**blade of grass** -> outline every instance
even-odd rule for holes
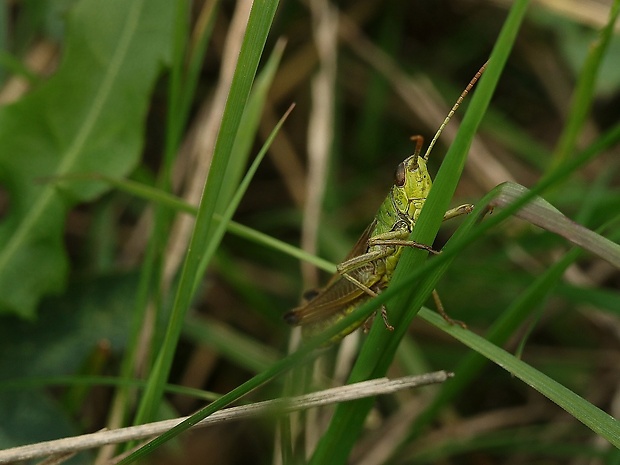
[[[376,305],[372,302],[368,302],[356,310],[323,333],[305,343],[295,352],[273,364],[270,368],[260,373],[213,402],[184,421],[131,454],[118,463],[118,465],[125,465],[145,456],[174,437],[190,428],[203,419],[217,411],[236,401],[255,389],[287,371],[304,363],[308,363],[318,354],[317,349],[323,346],[328,341],[355,322],[367,318],[374,310]],[[376,300],[385,300],[384,295],[379,295]]]
[[[486,333],[485,339],[501,347],[514,332],[536,308],[541,307],[552,291],[560,284],[565,270],[583,254],[582,250],[575,248],[567,253],[534,281],[506,310],[502,311],[498,319]],[[480,354],[473,352],[465,357],[454,370],[459,375],[449,382],[444,384],[428,406],[418,415],[412,424],[410,431],[400,445],[400,449],[406,448],[406,444],[411,443],[430,422],[437,416],[441,409],[465,389],[480,372],[487,362]],[[585,224],[595,210],[595,200],[609,183],[611,179],[606,179],[604,185],[598,181],[590,190],[578,216]],[[613,223],[608,223],[606,227],[612,227]],[[398,455],[397,451],[394,456]]]
[[[70,175],[53,178],[58,182],[74,179],[91,179],[103,181],[122,191],[143,199],[159,204],[174,211],[187,213],[196,216],[198,209],[182,199],[157,188],[127,179],[116,179],[108,176],[84,174],[85,175]],[[232,220],[227,223],[227,231],[256,244],[271,248],[284,253],[290,256],[310,263],[327,272],[332,274],[336,272],[336,265],[329,261],[308,253],[299,248]],[[214,214],[214,221],[219,224],[222,220],[222,215]]]
[[[450,250],[432,260],[427,262],[404,278],[401,283],[392,286],[377,297],[361,306],[322,334],[304,344],[299,350],[276,363],[268,370],[256,376],[219,399],[184,422],[138,451],[125,459],[121,464],[129,463],[135,459],[146,454],[183,431],[191,427],[196,422],[240,398],[276,376],[304,362],[310,361],[312,357],[306,358],[329,340],[355,322],[367,318],[378,306],[410,286],[417,279],[428,274],[434,269],[442,265],[455,255],[454,250]],[[617,131],[613,131],[578,157],[582,160],[591,158],[593,153],[599,152],[618,136],[615,132],[620,132],[620,125]],[[478,220],[474,212],[463,224],[457,233],[462,230],[466,231],[460,235],[469,235],[472,227]],[[512,206],[498,214],[493,218],[503,217],[500,221],[509,216],[516,207]],[[477,229],[486,229],[486,224],[482,223]],[[459,243],[467,243],[468,241],[461,241]],[[444,322],[444,327],[449,326]],[[480,208],[476,211],[485,210]]]
[[[557,282],[561,279],[564,272],[578,257],[581,251],[577,249],[573,249],[544,273],[504,311],[502,311],[498,319],[484,336],[489,342],[499,346],[505,343],[519,325],[520,326],[535,309],[542,305]],[[477,353],[469,353],[454,370],[459,376],[445,385],[433,400],[417,418],[412,425],[410,432],[403,444],[416,437],[437,415],[440,410],[460,393],[477,376],[488,361]]]
[[[211,28],[207,26],[201,30],[201,35],[197,38],[199,55],[194,54],[190,59],[191,67],[185,72],[185,51],[187,47],[189,9],[187,2],[177,2],[175,13],[175,24],[171,73],[168,92],[169,99],[163,160],[163,165],[158,177],[158,187],[163,192],[168,192],[171,187],[171,177],[172,167],[182,132],[189,114],[189,104],[195,92],[197,79],[210,37]],[[131,338],[121,366],[121,376],[128,379],[132,376],[139,352],[139,342],[148,302],[153,295],[157,296],[154,300],[157,316],[162,314],[161,303],[163,299],[158,295],[163,287],[159,285],[163,266],[161,252],[167,239],[172,218],[171,212],[164,208],[156,208],[154,215],[154,226],[147,250],[139,284],[134,307]],[[117,427],[121,422],[116,419],[120,414],[120,410],[127,410],[128,391],[123,386],[115,396],[108,426]],[[146,361],[149,366],[154,355],[150,353]],[[212,27],[214,14],[207,23]],[[155,342],[154,347],[160,346]]]
[[[184,325],[183,334],[191,341],[213,348],[218,355],[233,363],[238,365],[251,372],[259,372],[266,369],[278,359],[280,354],[274,349],[264,344],[255,341],[231,327],[213,319],[198,318],[189,316]]]
[[[284,40],[279,40],[261,72],[257,76],[241,120],[238,132],[231,153],[232,157],[227,166],[227,170],[224,176],[227,181],[222,187],[216,211],[221,214],[228,204],[243,174],[254,142],[266,99],[283,54],[285,45]]]
[[[592,430],[615,446],[620,448],[620,422],[544,374],[481,337],[456,325],[447,326],[444,320],[437,314],[427,309],[423,309],[420,313],[426,321],[444,330],[449,334],[478,353],[491,360],[551,400]]]
[[[601,68],[604,56],[609,47],[617,19],[620,12],[620,0],[615,0],[610,9],[607,23],[600,32],[600,37],[591,47],[578,79],[575,92],[572,99],[568,119],[553,154],[551,168],[566,161],[575,150],[577,140],[591,107],[594,97],[596,79]]]
[[[228,205],[223,213],[220,222],[216,226],[205,249],[202,254],[201,260],[195,280],[195,288],[199,286],[199,281],[203,275],[221,240],[232,217],[243,197],[252,179],[275,137],[283,124],[294,107],[292,104],[280,120],[269,136],[238,187],[232,198],[228,200]]]
[[[184,263],[172,313],[161,349],[149,378],[149,383],[140,405],[134,422],[141,423],[153,419],[163,396],[163,387],[168,377],[181,330],[184,317],[191,301],[203,251],[207,248],[217,201],[224,179],[226,168],[243,113],[278,3],[274,0],[256,0],[252,7],[245,36],[243,42],[217,139],[213,158],[203,193],[188,252]]]
[[[152,234],[149,240],[133,307],[131,329],[127,349],[124,353],[119,376],[127,380],[132,378],[142,350],[140,344],[149,298],[154,302],[156,318],[163,313],[161,306],[162,299],[159,294],[163,288],[160,284],[163,266],[161,252],[164,248],[172,219],[172,213],[164,208],[155,208]],[[190,108],[182,105],[183,98],[189,98],[196,89],[185,85],[183,81],[184,53],[188,31],[188,6],[186,2],[177,2],[175,7],[174,30],[173,34],[171,74],[168,91],[168,109],[162,168],[158,176],[157,185],[164,193],[171,189],[171,179],[172,167],[180,139],[180,135]],[[106,425],[109,429],[125,425],[131,414],[129,402],[131,392],[127,386],[122,386],[116,390]],[[151,347],[159,347],[156,343],[149,347],[142,361],[150,367],[154,355]],[[102,462],[107,460],[112,452],[109,448],[101,451],[98,460]],[[208,35],[204,39],[205,48],[208,41]]]
[[[504,25],[489,61],[489,65],[478,86],[454,143],[450,148],[437,176],[437,180],[426,201],[411,239],[421,243],[431,243],[436,234],[460,176],[472,138],[483,116],[511,48],[524,15],[528,2],[524,0],[515,2]],[[439,276],[435,275],[433,280],[426,279],[421,289],[417,286],[394,297],[390,304],[390,314],[394,318],[396,330],[390,335],[379,325],[374,325],[349,378],[349,382],[379,377],[386,372],[398,345],[415,314],[432,290]],[[310,463],[314,464],[333,463],[345,463],[350,451],[362,430],[365,418],[373,403],[373,398],[338,405],[328,429],[321,439]],[[408,273],[421,267],[426,256],[421,250],[405,250],[394,275],[392,285],[398,285]]]
[[[499,37],[490,59],[489,64],[476,89],[467,112],[464,116],[459,134],[450,148],[440,168],[433,186],[411,237],[414,241],[422,243],[432,243],[443,219],[443,214],[447,209],[461,174],[472,139],[488,105],[504,64],[509,54],[529,2],[525,0],[514,4]],[[386,353],[390,359],[394,352],[402,335],[406,332],[407,328],[415,313],[410,311],[404,315],[397,310],[407,308],[411,296],[404,293],[392,301],[397,324],[401,327],[395,330],[394,336],[378,342],[387,342]],[[391,284],[398,284],[407,274],[421,266],[427,255],[416,249],[408,249],[404,252]],[[359,372],[354,369],[351,380],[363,375],[365,371],[360,364]],[[429,283],[428,289],[428,293],[434,288],[434,283]],[[427,298],[428,294],[418,299],[422,301]],[[383,369],[387,369],[388,364],[383,364]]]
[[[251,180],[263,159],[272,141],[292,109],[291,107],[276,126],[247,172],[239,187],[222,216],[211,236],[211,240],[203,254],[194,286],[198,287],[199,281],[215,252],[217,245],[223,236],[230,220],[246,191]]]

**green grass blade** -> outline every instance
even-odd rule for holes
[[[485,336],[489,342],[499,346],[505,343],[515,330],[519,326],[530,316],[535,309],[542,305],[554,287],[561,279],[565,270],[576,260],[581,253],[579,249],[573,249],[543,274],[508,308],[502,312],[498,319],[490,329]],[[428,423],[434,419],[440,410],[460,393],[477,376],[488,361],[478,353],[471,353],[466,356],[453,371],[459,375],[444,385],[441,390],[429,405],[416,419],[412,426],[411,432],[408,438],[410,440],[417,436]]]
[[[503,66],[507,58],[526,10],[528,1],[515,3],[498,39],[496,46],[490,58],[488,67],[481,79],[475,92],[458,134],[445,157],[413,233],[410,239],[422,243],[432,243],[441,223],[457,184],[465,162],[471,141],[489,103]],[[408,313],[401,321],[398,312],[398,308],[408,308],[411,296],[405,294],[398,296],[391,305],[395,309],[396,323],[402,328],[397,328],[393,337],[387,337],[385,341],[389,344],[386,352],[393,354],[402,335],[406,330],[415,314]],[[421,266],[427,255],[416,249],[406,249],[396,270],[391,285],[397,285],[407,274]],[[415,300],[420,300],[419,305],[427,298],[427,294]],[[433,289],[434,283],[428,286],[428,294]],[[354,369],[352,380],[359,376]]]
[[[440,316],[429,310],[425,309],[420,312],[425,320],[436,326],[441,328],[464,344],[508,371],[547,397],[595,432],[606,439],[615,446],[620,448],[620,422],[580,397],[570,390],[524,362],[479,336],[456,325],[449,326]]]
[[[202,254],[201,260],[196,277],[195,287],[197,288],[200,280],[204,273],[220,242],[233,215],[239,204],[260,164],[264,158],[270,146],[281,127],[292,110],[294,106],[291,106],[277,124],[268,138],[250,167],[238,188],[231,199],[227,199],[227,205],[218,224],[217,224],[208,244]]]
[[[172,45],[172,63],[167,97],[169,110],[166,116],[166,130],[163,154],[163,161],[156,184],[163,193],[171,190],[171,178],[172,168],[189,111],[189,105],[182,104],[193,97],[196,86],[187,80],[196,79],[198,68],[186,75],[185,70],[185,51],[187,47],[189,7],[188,2],[176,2],[175,8],[174,27]],[[158,206],[154,212],[153,228],[147,249],[134,304],[131,335],[122,361],[121,376],[126,379],[130,379],[135,371],[135,366],[141,350],[140,343],[149,300],[154,303],[155,318],[160,318],[163,313],[161,293],[166,286],[161,286],[160,280],[163,274],[162,252],[165,248],[174,213]],[[123,417],[129,419],[132,413],[129,404],[130,395],[126,388],[122,387],[116,393],[110,418],[112,422],[109,426],[114,427],[118,426],[114,421],[114,417],[119,417],[118,410],[123,410]],[[150,366],[156,354],[153,347],[159,347],[159,343],[151,344],[145,358],[146,366]],[[206,34],[202,42],[205,49],[209,39]]]
[[[149,384],[140,405],[135,423],[142,423],[153,419],[161,401],[163,393],[163,387],[168,377],[181,330],[185,314],[190,305],[202,256],[210,240],[214,215],[226,168],[243,113],[263,49],[274,17],[278,1],[255,1],[252,7],[245,36],[243,42],[217,139],[213,158],[203,193],[188,252],[184,263],[171,317],[167,329],[165,338],[149,379]]]
[[[536,309],[542,305],[561,280],[567,268],[577,260],[583,254],[583,250],[576,248],[567,253],[540,276],[505,310],[501,314],[485,336],[487,341],[501,347],[514,332]],[[435,417],[442,407],[449,403],[460,392],[475,379],[488,360],[477,353],[471,353],[466,356],[453,371],[458,375],[443,385],[440,392],[435,397],[432,402],[416,419],[412,426],[412,430],[404,444],[416,437],[429,422]]]
[[[231,159],[228,164],[225,176],[226,182],[222,187],[216,211],[222,213],[230,201],[246,166],[254,142],[266,99],[282,56],[284,49],[284,42],[279,40],[264,67],[258,75],[254,84],[240,123],[238,132],[231,153]]]
[[[492,54],[488,68],[479,85],[456,138],[447,155],[416,225],[412,239],[422,243],[431,243],[438,229],[453,193],[462,169],[471,140],[489,102],[503,66],[507,58],[526,10],[528,1],[517,1],[513,6]],[[414,304],[410,306],[412,296],[410,292],[403,292],[390,301],[390,315],[394,315],[396,328],[393,334],[389,334],[379,325],[374,325],[349,378],[349,383],[382,375],[386,372],[398,345],[416,311],[434,287],[433,283],[427,282],[426,289],[418,289]],[[351,449],[363,427],[364,420],[373,403],[373,399],[365,399],[338,406],[328,429],[319,443],[310,463],[316,464],[331,463],[345,463]],[[395,273],[391,286],[397,285],[407,273],[422,266],[425,255],[418,250],[405,250]],[[406,307],[415,309],[404,315]]]
[[[556,166],[566,161],[575,150],[577,140],[584,125],[595,95],[595,87],[596,79],[601,68],[604,56],[608,50],[620,10],[620,0],[615,0],[610,9],[607,23],[600,32],[600,38],[592,46],[580,74],[572,101],[568,120],[565,125],[553,155],[552,166]]]
[[[233,328],[213,319],[208,319],[192,317],[188,317],[184,325],[183,334],[189,339],[212,348],[223,357],[251,372],[260,372],[270,367],[279,357],[279,353],[267,345],[256,342]]]
[[[177,212],[182,212],[197,216],[198,209],[182,199],[157,188],[127,179],[118,179],[101,175],[73,175],[55,178],[59,182],[74,179],[95,179],[107,183],[124,192],[160,205]],[[337,267],[331,262],[311,254],[297,247],[249,227],[231,220],[227,224],[227,231],[232,234],[245,239],[255,244],[271,248],[297,259],[302,260],[314,265],[320,269],[329,273],[334,273]],[[219,224],[222,220],[222,215],[214,214],[214,221]]]

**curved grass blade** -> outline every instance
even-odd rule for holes
[[[210,235],[213,229],[213,218],[233,145],[256,72],[278,3],[276,0],[254,1],[251,11],[246,32],[243,42],[217,139],[213,158],[201,200],[199,209],[188,252],[184,263],[172,313],[161,349],[149,378],[149,384],[140,405],[136,419],[136,423],[143,423],[153,418],[162,398],[164,385],[169,373],[186,312],[190,305],[202,256],[210,240]]]
[[[514,3],[489,61],[488,68],[480,81],[453,145],[448,152],[410,239],[420,243],[432,243],[456,186],[471,140],[488,104],[504,63],[507,58],[525,13],[528,2],[524,0]],[[419,250],[405,250],[389,288],[384,294],[392,295],[402,286],[401,295],[396,295],[390,303],[390,315],[394,315],[396,331],[389,334],[378,325],[374,325],[349,378],[351,382],[383,376],[390,364],[399,342],[407,329],[412,318],[434,287],[432,280],[427,279],[417,282],[414,289],[402,292],[407,274],[422,267],[425,254]],[[351,449],[359,436],[367,414],[373,403],[373,398],[338,405],[328,429],[321,439],[310,463],[315,464],[331,463],[336,464],[345,463]]]
[[[593,431],[606,439],[616,447],[620,448],[620,422],[574,393],[570,390],[514,356],[481,337],[456,325],[449,326],[436,314],[424,308],[419,312],[426,321],[438,327],[469,347],[506,370],[554,402]]]

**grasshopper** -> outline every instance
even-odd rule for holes
[[[380,207],[374,219],[358,240],[343,262],[337,266],[337,271],[324,287],[312,295],[307,302],[283,315],[285,321],[292,325],[301,325],[303,337],[309,337],[317,334],[339,321],[367,300],[376,296],[388,286],[396,266],[405,247],[413,247],[436,253],[430,246],[408,240],[431,188],[432,183],[427,167],[427,160],[434,145],[448,122],[485,69],[486,63],[476,74],[453,106],[432,140],[424,156],[420,156],[423,144],[423,137],[418,135],[411,138],[416,143],[414,153],[397,166],[392,189]],[[471,212],[474,205],[465,204],[445,212],[444,220]],[[364,324],[363,320],[348,327],[328,342],[335,343]],[[434,296],[439,312],[449,323],[455,323],[444,312],[435,291]],[[395,329],[389,324],[386,308],[382,306],[381,313],[386,327],[390,330]]]

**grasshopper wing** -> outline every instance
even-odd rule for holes
[[[340,312],[344,314],[368,295],[361,289],[338,273],[335,273],[323,289],[307,303],[288,312],[284,317],[289,324],[296,325],[303,325],[316,323],[334,316]],[[366,229],[347,256],[344,261],[367,253],[368,243],[377,221],[373,221]],[[367,263],[349,272],[352,277],[370,287],[376,282],[373,278],[375,266],[371,263]]]

